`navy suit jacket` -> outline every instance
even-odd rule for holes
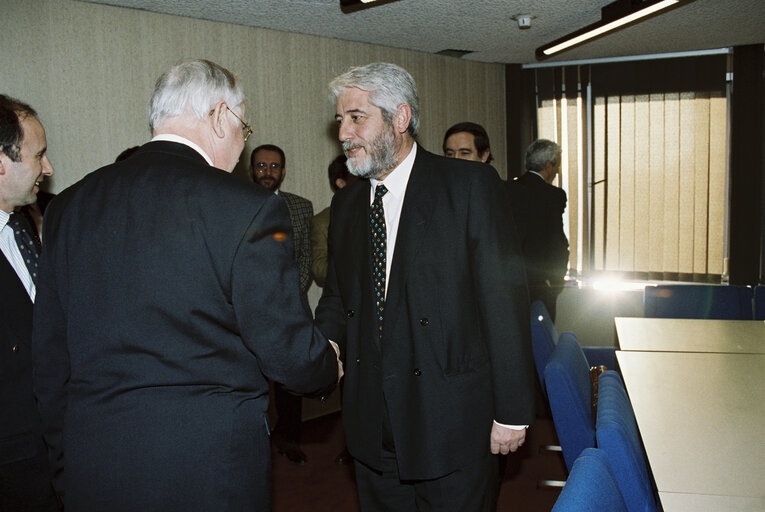
[[[316,313],[317,321],[328,338],[339,341],[345,358],[343,413],[347,444],[352,455],[368,466],[380,468],[384,399],[387,403],[401,480],[439,478],[486,455],[493,419],[506,424],[530,424],[534,422],[533,395],[533,363],[531,355],[528,296],[520,246],[515,232],[503,182],[491,166],[435,156],[419,146],[404,199],[388,285],[382,340],[378,338],[372,280],[368,217],[370,205],[370,182],[361,180],[337,192],[332,201],[328,244],[330,253],[327,280]]]
[[[308,306],[301,300],[287,208],[277,196],[237,176],[212,168],[192,148],[173,142],[149,142],[128,159],[96,171],[57,196],[46,212],[41,274],[34,319],[34,384],[56,474],[55,485],[69,510],[161,511],[266,510],[270,507],[270,451],[265,423],[269,378],[300,394],[333,385],[338,375],[334,351],[313,324]]]

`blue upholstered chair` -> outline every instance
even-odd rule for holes
[[[595,448],[586,448],[576,460],[564,487],[554,505],[552,512],[628,512],[617,484],[606,455],[602,450]]]
[[[759,285],[755,287],[754,294],[754,312],[756,320],[765,320],[765,285]]]
[[[530,307],[531,327],[532,347],[535,364],[540,382],[543,392],[545,391],[544,374],[545,367],[549,361],[558,339],[558,334],[556,329],[544,304],[540,301],[533,301]]]
[[[752,320],[752,295],[751,288],[747,286],[731,285],[710,285],[678,284],[670,285],[646,286],[644,292],[644,316],[656,318],[682,318],[748,320]]]
[[[589,372],[589,365],[575,335],[570,332],[564,332],[560,336],[544,372],[546,388],[554,424],[562,450],[567,469],[570,471],[575,460],[584,449],[595,446],[595,433],[591,399],[592,389]]]
[[[659,510],[657,498],[644,449],[639,434],[633,410],[622,381],[617,373],[609,371],[602,373],[599,379],[596,430],[597,447],[606,453],[621,493],[629,512],[651,512]]]
[[[545,392],[544,371],[558,340],[559,335],[544,304],[540,301],[533,301],[530,308],[532,345],[534,360],[542,390]],[[616,369],[615,347],[589,346],[582,347],[589,366],[596,366],[603,365],[610,369]]]

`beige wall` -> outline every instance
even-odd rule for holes
[[[421,98],[421,145],[439,154],[444,131],[455,122],[469,120],[484,124],[491,138],[496,167],[502,176],[506,176],[504,69],[502,65],[477,63],[423,53],[153,13],[65,0],[3,0],[0,10],[0,54],[2,61],[0,91],[30,103],[38,112],[47,131],[49,155],[56,174],[46,187],[57,193],[99,167],[111,162],[124,149],[148,140],[147,105],[155,81],[164,69],[185,58],[207,58],[229,68],[242,79],[247,99],[247,117],[256,131],[248,142],[236,172],[244,172],[251,148],[263,143],[274,143],[286,150],[288,173],[282,188],[311,199],[317,212],[329,204],[331,195],[325,167],[340,151],[337,141],[333,107],[328,100],[326,83],[350,66],[388,60],[406,68],[416,80]],[[319,294],[314,288],[310,295],[313,303]]]
[[[184,58],[208,58],[230,69],[242,79],[248,100],[247,116],[256,130],[245,149],[239,171],[243,170],[249,151],[260,143],[274,143],[285,149],[288,166],[284,189],[310,198],[317,210],[329,203],[331,194],[326,177],[326,166],[339,151],[326,85],[331,78],[351,66],[381,60],[397,63],[410,71],[417,82],[421,98],[421,145],[439,153],[443,131],[456,121],[471,120],[484,124],[492,138],[497,170],[505,176],[505,122],[504,73],[502,65],[476,63],[422,53],[322,38],[64,0],[4,0],[0,18],[1,92],[29,102],[38,111],[48,132],[49,154],[56,171],[50,190],[57,193],[89,172],[109,162],[124,148],[147,141],[146,105],[157,77],[166,68]]]

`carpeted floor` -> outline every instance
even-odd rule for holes
[[[344,447],[344,436],[339,412],[304,422],[301,446],[308,457],[308,465],[296,466],[273,450],[273,512],[355,512],[359,511],[352,465],[340,466],[333,461]],[[567,472],[560,453],[540,452],[539,447],[557,443],[552,420],[540,417],[528,433],[528,440],[519,452],[508,457],[499,498],[498,512],[546,512],[551,510],[560,490],[551,488],[538,488],[538,480],[563,480]]]

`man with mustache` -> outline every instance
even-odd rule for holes
[[[487,511],[496,509],[498,461],[496,454],[515,451],[524,443],[526,426],[534,421],[534,382],[529,329],[528,296],[520,245],[510,223],[512,219],[503,184],[495,170],[486,164],[441,157],[428,152],[414,141],[419,129],[419,102],[414,81],[407,71],[393,64],[375,63],[351,69],[330,82],[339,134],[351,173],[370,180],[356,182],[337,192],[333,198],[328,242],[330,258],[326,284],[316,312],[317,322],[328,338],[339,343],[345,363],[343,418],[348,448],[355,461],[357,484],[362,511],[390,510]]]
[[[27,104],[0,94],[0,248],[2,252],[0,259],[0,329],[1,365],[0,408],[3,412],[0,421],[0,510],[9,512],[22,511],[54,511],[59,509],[51,484],[51,476],[38,413],[33,394],[31,346],[32,336],[32,311],[37,289],[37,259],[39,239],[34,228],[20,209],[36,202],[40,184],[45,177],[53,174],[53,168],[46,154],[47,144],[45,131],[34,110]]]

